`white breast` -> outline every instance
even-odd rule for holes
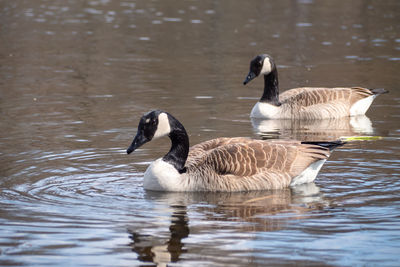
[[[144,185],[143,183],[144,188],[148,190],[161,191],[184,191],[188,189],[184,185],[185,178],[184,177],[185,175],[178,172],[174,166],[166,162],[161,158],[160,158],[150,164],[144,175]]]
[[[255,118],[272,119],[279,118],[280,111],[281,111],[279,106],[276,106],[271,104],[259,102],[257,102],[253,109],[252,109],[250,117]]]

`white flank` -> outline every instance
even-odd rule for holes
[[[269,119],[279,118],[280,107],[273,105],[267,103],[257,102],[253,109],[252,109],[250,117],[254,118],[258,118]]]
[[[170,132],[171,131],[168,117],[166,113],[160,113],[158,117],[158,122],[157,129],[155,133],[153,138],[158,138],[169,134]]]
[[[146,171],[144,175],[144,185],[143,183],[144,188],[148,190],[161,191],[184,191],[188,189],[184,188],[183,182],[184,180],[181,174],[176,170],[174,166],[166,162],[161,158],[160,158],[155,161],[151,163],[151,164]]]
[[[310,165],[299,175],[293,178],[292,182],[291,182],[290,186],[293,186],[301,184],[313,182],[315,179],[320,170],[324,163],[325,163],[326,159],[325,159],[314,162]]]
[[[271,72],[272,68],[272,66],[269,58],[267,56],[264,60],[262,69],[260,73],[260,75],[265,74],[269,74]]]
[[[363,115],[364,115],[370,106],[377,95],[373,95],[368,97],[367,97],[360,100],[353,104],[351,108],[350,109],[350,116]]]

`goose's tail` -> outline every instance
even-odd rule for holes
[[[378,95],[388,93],[390,92],[382,88],[377,88],[375,89],[370,89],[370,90],[374,95]]]
[[[311,144],[316,145],[327,148],[331,151],[336,148],[345,144],[347,143],[341,140],[337,140],[335,141],[325,141],[321,142],[317,141],[310,141],[300,142],[303,144]]]

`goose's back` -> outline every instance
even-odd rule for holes
[[[345,88],[320,88],[304,87],[302,88],[298,88],[287,90],[280,95],[281,109],[279,116],[281,118],[293,118],[312,119],[333,118],[337,118],[351,115],[350,110],[354,104],[363,99],[375,95],[372,91],[368,89],[359,87]]]
[[[187,178],[189,183],[193,183],[199,190],[216,191],[244,191],[283,188],[289,186],[293,178],[297,176],[301,173],[311,164],[316,161],[326,159],[329,155],[329,151],[322,147],[314,145],[306,145],[296,141],[271,141],[253,140],[246,138],[218,138],[194,146],[190,149],[189,156],[187,163]]]

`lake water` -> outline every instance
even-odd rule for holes
[[[0,1],[0,224],[0,266],[136,266],[140,265],[177,266],[272,266],[287,265],[342,266],[398,266],[400,259],[400,52],[400,2],[395,0],[315,1],[311,0],[255,1],[149,1],[67,0]],[[314,183],[284,190],[243,193],[147,193],[142,186],[143,174],[150,162],[166,153],[170,144],[166,138],[153,141],[129,156],[125,152],[135,134],[140,116],[151,109],[163,109],[177,117],[189,132],[191,145],[221,136],[246,136],[256,138],[293,138],[303,140],[334,140],[342,136],[379,136],[376,140],[351,142],[335,150]],[[278,67],[281,90],[302,86],[360,86],[370,88],[384,88],[391,92],[377,98],[365,117],[315,123],[279,121],[250,121],[249,111],[262,94],[263,81],[260,77],[246,86],[242,85],[252,58],[261,52],[274,56]]]

